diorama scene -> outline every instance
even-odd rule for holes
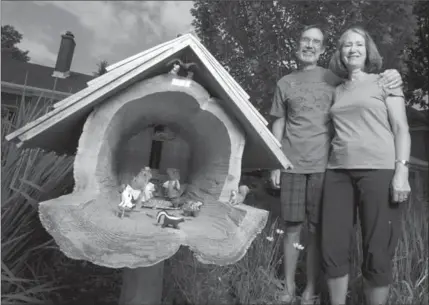
[[[193,1],[66,2],[2,1],[2,11],[2,179],[2,304],[108,305],[285,304],[357,304],[428,304],[429,267],[428,263],[429,151],[428,52],[428,3],[421,1]],[[334,112],[341,88],[351,99],[367,91],[384,103],[380,112],[368,114],[365,123],[373,131],[363,140],[349,139],[350,143],[369,141],[361,158],[377,165],[367,171],[375,172],[390,161],[390,151],[383,150],[390,140],[371,138],[378,133],[392,137],[392,177],[388,182],[390,200],[395,201],[401,212],[373,209],[377,224],[387,222],[390,227],[372,226],[378,241],[368,235],[371,220],[362,206],[374,188],[362,189],[363,182],[350,182],[360,201],[353,202],[353,218],[348,225],[344,209],[325,203],[338,200],[347,188],[333,183],[338,157],[330,150],[319,169],[325,145],[334,148],[344,130],[358,138],[359,131],[351,130],[356,113],[349,117],[350,124],[341,125],[341,111]],[[349,268],[341,282],[333,282],[329,267],[346,245]],[[381,57],[374,86],[368,80],[357,89],[349,85],[358,66],[364,76],[377,57]],[[377,289],[371,276],[377,268],[385,268]],[[344,168],[338,167],[356,180],[353,166]],[[332,119],[336,134],[331,135],[325,125]],[[381,174],[371,183],[384,189]],[[336,70],[332,58],[337,58],[343,67]],[[384,115],[388,124],[377,127],[385,118],[370,119]],[[356,47],[348,39],[363,40]],[[368,147],[380,146],[374,154]],[[361,66],[353,61],[364,57]],[[325,133],[334,138],[321,139]],[[330,105],[319,104],[325,98]],[[404,107],[391,106],[395,101]]]

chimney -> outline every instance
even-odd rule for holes
[[[70,74],[70,69],[73,57],[74,49],[76,44],[74,40],[74,36],[69,30],[65,34],[61,35],[62,38],[54,71],[52,75],[54,77],[63,78],[67,78]]]

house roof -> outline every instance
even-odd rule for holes
[[[243,168],[279,168],[287,166],[287,160],[282,151],[280,144],[267,127],[268,123],[249,101],[249,96],[199,41],[191,34],[186,34],[177,38],[152,48],[108,67],[109,72],[87,83],[88,87],[73,95],[55,104],[53,109],[45,115],[31,122],[7,136],[6,140],[16,142],[19,147],[39,147],[61,153],[71,153],[76,151],[80,135],[86,118],[96,105],[134,83],[168,72],[167,63],[174,58],[179,58],[183,61],[197,63],[199,68],[195,73],[193,79],[200,84],[213,96],[223,101],[222,105],[227,113],[237,119],[246,134],[246,145],[243,156]]]
[[[37,64],[19,61],[6,56],[2,56],[1,69],[1,81],[20,85],[26,85],[32,87],[50,90],[54,90],[54,85],[55,79],[52,75],[54,68]],[[87,87],[87,82],[94,78],[93,76],[70,71],[70,76],[64,79],[58,78],[55,87],[55,91],[58,91],[68,93],[75,93]]]

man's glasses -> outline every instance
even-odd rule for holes
[[[302,37],[304,38],[301,38],[300,43],[303,44],[310,45],[312,42],[312,45],[316,47],[320,47],[322,43],[321,40],[315,39],[311,39],[306,37]]]

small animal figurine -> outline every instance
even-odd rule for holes
[[[169,168],[165,171],[167,171],[168,179],[163,185],[163,187],[165,190],[166,197],[170,200],[181,196],[182,192],[180,182],[180,173],[178,169],[173,168]]]
[[[183,217],[179,217],[171,215],[164,210],[162,210],[158,212],[157,215],[156,220],[157,218],[157,223],[160,223],[161,219],[163,219],[162,222],[162,228],[169,227],[176,228],[174,229],[179,229],[178,225],[183,222],[185,221]]]
[[[231,192],[230,198],[228,203],[232,205],[238,204],[237,203],[237,191],[234,190],[232,191]]]
[[[234,190],[231,193],[229,204],[233,205],[237,205],[243,203],[246,197],[249,192],[249,188],[245,185],[241,185],[239,188],[238,192]]]
[[[174,65],[172,66],[175,67],[175,65],[179,65],[180,68],[182,68],[187,71],[190,70],[195,70],[199,67],[198,66],[195,62],[185,63],[181,60],[177,58],[175,58],[173,59],[167,63],[167,67],[168,66]]]
[[[136,205],[132,202],[134,201],[139,197],[140,193],[140,191],[139,190],[135,190],[131,187],[128,185],[126,185],[126,186],[122,192],[121,195],[121,202],[119,203],[119,207],[127,208],[131,208]]]
[[[149,182],[148,183],[145,187],[145,188],[141,197],[141,202],[146,202],[152,198],[154,197],[155,187],[155,185],[153,183]]]
[[[139,197],[141,192],[138,190],[134,190],[131,186],[127,185],[126,185],[121,193],[121,201],[118,206],[121,213],[120,218],[124,218],[125,212],[128,212],[132,210],[136,206],[133,202],[137,200]]]
[[[180,70],[180,65],[176,63],[177,64],[174,64],[172,69],[170,70],[169,74],[176,75],[177,75]]]
[[[199,201],[190,200],[184,204],[183,209],[184,215],[187,216],[197,217],[203,204],[203,203]]]
[[[148,167],[144,167],[133,179],[130,184],[130,185],[133,189],[138,190],[142,193],[140,193],[140,198],[138,198],[138,201],[141,201],[142,198],[145,194],[146,186],[148,185],[149,181],[152,177],[151,169]]]

